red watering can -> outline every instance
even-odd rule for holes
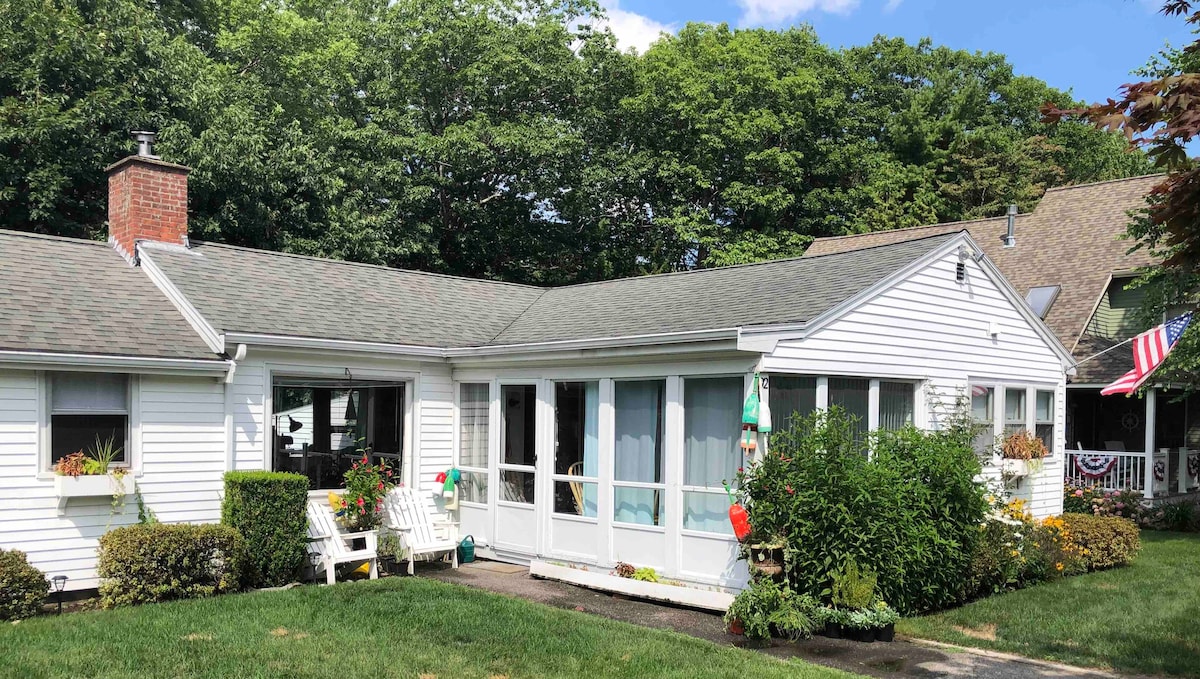
[[[728,514],[733,527],[735,536],[738,541],[743,541],[751,534],[751,528],[748,513],[745,508],[736,503],[728,484],[726,482],[724,486],[731,503]]]

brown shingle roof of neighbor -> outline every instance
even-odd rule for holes
[[[0,230],[0,332],[0,350],[111,355],[180,359],[219,359],[144,273],[128,264],[112,247],[105,243]]]
[[[952,237],[944,235],[823,258],[810,257],[553,288],[542,288],[469,279],[211,244],[195,244],[190,251],[151,245],[142,253],[157,265],[218,331],[352,340],[418,346],[461,347],[623,337],[808,321],[931,251]]]
[[[1144,249],[1129,254],[1132,242],[1121,238],[1129,221],[1128,212],[1145,206],[1145,197],[1162,176],[1150,176],[1049,189],[1033,212],[1016,217],[1014,248],[1004,248],[1000,239],[1008,227],[1005,217],[819,239],[813,242],[805,256],[823,255],[966,228],[1021,296],[1034,287],[1057,285],[1061,288],[1044,321],[1078,360],[1095,353],[1095,342],[1080,340],[1112,275],[1154,264]],[[1088,381],[1108,381],[1120,375],[1123,362],[1114,360],[1090,366],[1081,364],[1075,380],[1079,382],[1086,369]]]

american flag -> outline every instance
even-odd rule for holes
[[[1125,394],[1135,391],[1161,365],[1178,341],[1191,321],[1192,312],[1174,318],[1159,326],[1143,333],[1134,338],[1133,343],[1134,369],[1130,371],[1100,391],[1102,395]]]

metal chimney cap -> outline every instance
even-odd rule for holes
[[[1007,209],[1007,216],[1015,216],[1019,214],[1019,207],[1015,204],[1010,204]]]
[[[135,130],[130,132],[130,136],[138,143],[137,156],[154,159],[159,159],[159,156],[153,154],[153,150],[152,146],[157,136],[156,132]]]

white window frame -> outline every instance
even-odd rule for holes
[[[515,379],[513,380],[500,380],[496,386],[495,399],[499,407],[497,417],[495,421],[498,445],[496,455],[495,476],[489,478],[489,494],[493,480],[496,485],[495,493],[497,506],[503,506],[534,510],[540,505],[538,498],[545,493],[541,472],[538,468],[538,459],[542,454],[540,443],[544,426],[542,415],[542,393],[538,386],[540,379]],[[504,441],[507,431],[507,421],[505,417],[504,387],[533,387],[533,399],[528,405],[534,409],[534,430],[527,435],[533,437],[535,461],[528,465],[504,462]],[[502,488],[505,472],[532,474],[534,478],[534,497],[524,502],[503,499]]]
[[[613,427],[608,433],[611,439],[610,446],[610,454],[612,458],[608,465],[608,521],[610,526],[626,529],[660,533],[665,533],[670,517],[668,494],[668,469],[671,465],[671,456],[667,438],[670,403],[670,382],[668,376],[639,376],[627,378],[613,378],[612,383],[611,405]],[[628,382],[659,382],[663,383],[662,425],[659,432],[662,461],[658,473],[661,480],[657,482],[624,481],[616,479],[615,469],[616,417],[616,396],[618,384]],[[618,488],[659,490],[659,521],[655,524],[644,524],[618,521],[615,516],[617,507],[615,495]],[[679,463],[682,466],[682,446]],[[682,412],[682,399],[679,407]],[[681,390],[679,397],[683,399]]]
[[[1036,418],[1036,394],[1040,391],[1053,393],[1054,410],[1058,410],[1058,385],[1043,384],[1023,382],[1010,382],[991,380],[970,379],[968,383],[968,393],[971,386],[977,385],[994,389],[993,406],[993,433],[997,444],[1002,444],[1005,437],[1005,428],[1008,423],[1007,416],[1007,395],[1009,391],[1023,392],[1025,396],[1025,408],[1023,429],[1035,435],[1038,422]],[[1058,434],[1057,412],[1053,412],[1051,425],[1055,425],[1054,440],[1048,448],[1048,454],[1044,461],[1051,461],[1057,459],[1056,445]],[[998,447],[992,459],[994,464],[999,464],[1001,457]]]
[[[836,378],[866,380],[868,384],[868,404],[867,431],[875,431],[880,428],[880,384],[884,382],[911,385],[913,392],[913,425],[919,427],[923,421],[921,409],[922,403],[920,396],[921,381],[907,377],[873,377],[837,374],[822,374],[776,371],[765,373],[768,378],[793,376],[798,377],[813,377],[816,381],[814,406],[816,411],[827,410],[829,406],[829,379]],[[773,425],[777,414],[772,413]]]
[[[678,528],[683,535],[712,538],[716,537],[737,540],[732,533],[720,533],[685,527],[684,522],[686,514],[683,510],[685,505],[684,498],[687,493],[727,496],[723,487],[687,485],[684,483],[687,460],[686,423],[687,419],[686,402],[686,393],[688,380],[718,379],[725,378],[743,378],[743,400],[752,387],[753,375],[718,373],[717,374],[681,375],[681,388],[678,396],[681,415],[681,421],[679,449],[680,481],[678,492]],[[746,461],[746,454],[742,450],[739,468],[744,468]],[[736,479],[729,479],[731,488],[737,488]],[[739,416],[743,405],[744,401],[738,404]]]
[[[52,414],[71,414],[75,411],[66,411],[54,412],[52,404],[52,375],[66,373],[84,374],[97,371],[38,371],[37,378],[39,395],[38,400],[38,459],[37,476],[43,479],[55,477],[52,460]],[[120,374],[126,376],[126,411],[86,411],[86,414],[126,415],[125,462],[114,463],[114,467],[126,469],[137,477],[141,474],[140,416],[140,374],[105,372],[101,374]]]
[[[599,390],[600,380],[578,379],[551,379],[549,392],[551,404],[552,424],[550,439],[551,446],[549,503],[548,511],[555,519],[565,519],[594,524],[598,524],[600,511],[599,494],[601,490],[599,460],[597,459],[597,471],[595,476],[574,476],[556,473],[558,451],[557,384],[582,384],[595,383]],[[597,498],[596,505],[597,516],[591,517],[585,515],[564,513],[556,511],[554,504],[556,490],[555,485],[560,482],[573,482],[585,485],[595,485]],[[599,444],[599,422],[597,422],[597,458],[600,455]],[[596,417],[599,418],[600,403],[598,397]]]
[[[462,472],[467,472],[482,475],[487,483],[487,493],[491,494],[493,482],[490,472],[491,447],[490,442],[492,429],[494,424],[492,416],[492,403],[497,397],[493,382],[489,380],[466,380],[454,382],[454,416],[453,429],[455,433],[453,443],[454,466]],[[476,467],[462,464],[462,438],[463,432],[461,419],[462,397],[462,387],[469,384],[474,385],[483,385],[487,387],[488,398],[485,404],[488,424],[488,440],[484,442],[486,458],[483,467]],[[488,497],[486,493],[482,501],[470,501],[460,498],[461,504],[472,507],[487,509],[488,505]]]

